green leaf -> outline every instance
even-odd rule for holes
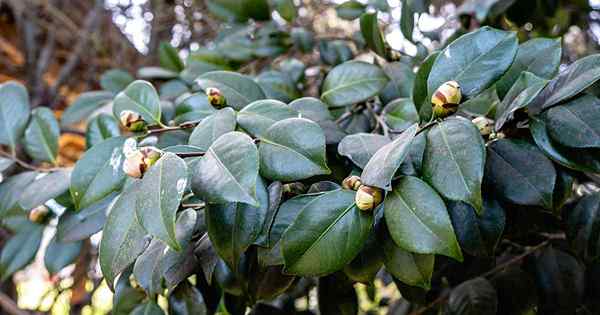
[[[336,12],[338,16],[342,19],[347,20],[353,20],[359,17],[364,13],[366,9],[365,5],[359,2],[354,0],[350,0],[340,4],[335,7]]]
[[[165,68],[159,67],[140,67],[137,72],[137,77],[144,80],[166,80],[173,79],[178,77],[177,73]]]
[[[377,16],[377,12],[372,13],[365,13],[360,16],[360,29],[363,37],[368,47],[377,54],[385,59],[389,59],[390,50],[384,39],[384,36],[379,26]]]
[[[149,81],[137,80],[128,85],[126,89],[122,91],[115,97],[113,105],[113,114],[118,120],[123,110],[130,110],[139,113],[149,124],[160,124],[161,116],[160,99],[155,89]]]
[[[113,116],[106,114],[100,114],[95,117],[88,123],[85,136],[86,138],[86,145],[88,149],[95,145],[109,138],[116,137],[120,136],[120,130],[119,123]]]
[[[571,148],[565,147],[553,141],[547,131],[545,123],[540,119],[534,117],[530,119],[530,131],[537,146],[541,150],[554,161],[568,168],[580,171],[596,173],[600,172],[600,159],[593,150]]]
[[[115,287],[112,302],[112,306],[111,314],[116,315],[129,315],[146,297],[143,291],[133,287],[130,280],[131,268],[127,268],[119,278]]]
[[[342,40],[335,40],[331,41],[319,40],[318,46],[320,58],[322,62],[328,65],[335,66],[350,60],[354,57],[352,50],[346,42]]]
[[[348,158],[356,165],[362,168],[364,168],[375,153],[381,148],[392,141],[388,138],[379,134],[365,133],[359,133],[345,136],[338,146],[338,152],[339,154]]]
[[[552,211],[554,187],[556,180],[556,171],[551,161],[547,158],[533,145],[521,140],[511,140],[503,139],[491,143],[488,147],[488,159],[486,163],[486,178],[492,186],[497,196],[515,204],[529,206],[540,206]]]
[[[309,120],[301,118],[290,118],[278,122],[272,125],[264,134],[260,139],[259,153],[260,161],[260,171],[262,176],[271,180],[292,181],[308,178],[317,175],[328,174],[331,172],[326,163],[325,150],[325,137],[323,132],[319,125]]]
[[[174,121],[176,124],[180,124],[184,122],[194,121],[198,121],[203,119],[209,116],[217,111],[208,101],[206,94],[203,91],[198,93],[192,94],[181,99],[176,100],[175,111],[175,116]]]
[[[25,131],[24,140],[24,144],[27,154],[37,161],[48,162],[56,165],[56,159],[58,152],[58,139],[60,135],[60,128],[52,110],[45,107],[40,107],[33,110],[29,124]]]
[[[492,114],[500,102],[496,91],[495,84],[484,90],[484,91],[460,104],[459,108],[460,112],[464,113],[468,116],[472,117],[481,116],[486,116]]]
[[[130,73],[125,70],[121,69],[110,69],[102,74],[100,78],[100,85],[102,89],[109,92],[114,95],[118,93],[127,87],[130,83],[134,81],[135,79]],[[101,91],[99,92],[105,92]]]
[[[8,158],[0,157],[0,173],[11,167],[11,166],[15,164],[15,163],[12,159]]]
[[[287,103],[301,96],[301,94],[292,78],[287,74],[280,71],[265,71],[256,77],[256,81],[263,90],[267,98],[274,99]]]
[[[354,257],[352,261],[344,267],[343,271],[351,280],[363,283],[368,285],[374,281],[381,268],[383,265],[383,252],[374,229],[370,234],[363,247],[356,257]],[[374,226],[378,226],[376,222]]]
[[[191,171],[193,175],[192,182],[192,189],[197,196],[210,203],[217,203],[238,202],[256,205],[255,188],[258,172],[258,151],[251,138],[242,132],[230,132],[221,136],[211,145],[206,153]]]
[[[44,204],[50,200],[58,197],[69,190],[71,171],[69,170],[61,170],[49,173],[44,176],[21,188],[22,194],[20,195],[19,204],[21,208],[27,210],[27,211]]]
[[[600,244],[600,236],[597,232],[597,227],[600,222],[600,193],[593,193],[582,198],[578,201],[576,206],[567,215],[566,222],[567,226],[566,233],[572,247],[576,253],[587,261],[592,261],[597,259],[600,255],[598,244]]]
[[[289,105],[292,109],[298,112],[300,116],[298,117],[309,119],[316,122],[320,122],[330,120],[332,120],[332,116],[328,109],[327,105],[320,100],[316,98],[310,97],[304,97],[292,101]]]
[[[502,99],[504,97],[522,74],[524,72],[528,72],[538,77],[545,79],[551,79],[557,73],[561,58],[562,51],[560,38],[553,39],[545,38],[534,38],[520,45],[519,45],[517,53],[512,64],[506,72],[498,81],[496,84],[498,94]]]
[[[482,277],[477,277],[477,278],[466,281],[454,288],[450,294],[448,301],[448,307],[451,314],[497,314],[498,300],[496,291],[489,281]]]
[[[209,314],[202,295],[200,291],[193,286],[186,280],[175,288],[172,293],[168,296],[169,314],[178,315],[204,315]]]
[[[515,33],[498,30],[485,26],[478,30],[462,36],[446,47],[438,56],[431,70],[428,80],[428,97],[432,95],[437,88],[447,81],[456,80],[460,85],[463,97],[468,98],[472,97],[484,90],[496,81],[510,67],[517,52],[518,44]]]
[[[44,230],[44,226],[28,222],[26,226],[8,240],[3,246],[0,256],[0,282],[4,282],[14,273],[32,262],[40,246]]]
[[[166,286],[169,291],[193,274],[196,270],[198,263],[199,263],[194,254],[195,244],[192,240],[193,235],[197,230],[199,218],[198,212],[193,209],[187,209],[179,213],[176,224],[176,238],[182,249],[178,251],[171,248],[166,248],[160,263],[160,273],[164,278]]]
[[[561,105],[555,106],[546,111],[542,114],[542,118],[552,139],[565,146],[579,148],[600,148],[600,100],[594,96],[590,95],[585,95]]]
[[[72,264],[79,255],[82,247],[83,242],[79,241],[75,242],[61,242],[55,235],[52,239],[46,248],[45,253],[44,260],[44,264],[50,275],[55,275],[65,267],[70,264]]]
[[[423,159],[423,178],[444,197],[451,200],[465,201],[474,207],[479,214],[482,210],[481,186],[485,161],[485,146],[478,129],[468,120],[461,118],[450,118],[434,126],[427,134],[427,143]]]
[[[428,95],[427,84],[428,78],[433,65],[437,58],[440,52],[435,52],[430,55],[423,61],[419,67],[415,76],[413,87],[412,96],[413,102],[418,112],[421,119],[425,120],[430,118],[432,111],[431,107],[430,100],[427,100]]]
[[[184,68],[184,64],[178,54],[177,50],[167,42],[161,42],[159,46],[159,62],[161,67],[168,69],[175,72],[181,72]]]
[[[148,233],[168,244],[172,248],[178,250],[181,248],[176,238],[175,231],[176,215],[187,184],[188,172],[186,163],[176,155],[172,153],[165,153],[148,171],[144,176],[140,183],[140,189],[137,195],[137,201],[135,205],[136,212],[140,223]]]
[[[281,239],[282,252],[285,262],[285,271],[292,274],[307,276],[314,276],[327,274],[341,269],[358,254],[367,238],[372,227],[373,216],[358,209],[354,204],[354,198],[355,192],[346,190],[334,190],[321,195],[302,207],[300,213],[292,224],[287,229]]]
[[[143,192],[138,182],[134,182],[124,190],[111,207],[109,215],[103,230],[99,251],[99,263],[103,276],[111,289],[115,279],[122,272],[142,253],[147,246],[149,241],[146,232],[140,223],[136,214],[136,202],[139,194]]]
[[[456,239],[454,232],[445,204],[436,191],[419,178],[406,176],[401,178],[384,200],[384,215],[391,236],[395,243],[401,248],[411,252],[423,254],[439,254],[454,258],[459,261],[463,260],[462,252]]]
[[[393,141],[379,149],[371,158],[364,168],[361,177],[362,184],[378,187],[387,190],[392,190],[391,182],[394,175],[407,156],[410,149],[410,146],[416,134],[418,128],[418,124],[414,124]]]
[[[163,275],[161,272],[161,264],[164,252],[167,250],[167,245],[158,239],[153,238],[147,248],[137,258],[134,265],[133,272],[135,279],[146,292],[149,295],[153,295],[162,293],[164,289],[163,286]]]
[[[0,144],[8,145],[11,151],[15,152],[16,146],[24,132],[30,115],[29,97],[26,88],[21,84],[15,81],[10,81],[0,85]]]
[[[58,239],[64,242],[70,242],[87,239],[87,238],[101,230],[106,221],[106,214],[108,209],[118,194],[116,192],[112,192],[101,200],[96,202],[85,208],[77,212],[71,209],[67,209],[64,214],[60,217],[57,228],[57,235]]]
[[[260,100],[251,103],[239,112],[237,116],[237,121],[240,126],[254,136],[259,137],[265,133],[267,129],[277,122],[289,118],[298,117],[298,112],[286,104],[276,100]]]
[[[384,119],[388,126],[393,129],[399,131],[403,131],[408,128],[415,123],[418,123],[420,119],[415,107],[415,106],[410,98],[401,98],[393,101],[387,104],[384,108],[383,113]]]
[[[259,177],[256,187],[256,194],[259,204],[257,207],[246,204],[238,203],[216,204],[209,204],[206,209],[206,221],[208,230],[208,234],[213,245],[219,255],[236,274],[240,266],[240,259],[249,246],[253,244],[257,239],[262,230],[266,217],[269,206],[269,196],[264,181]]]
[[[236,115],[234,110],[230,108],[224,108],[202,120],[194,129],[188,140],[189,145],[198,147],[198,151],[207,151],[212,144],[221,136],[227,133],[235,130],[236,124]]]
[[[4,218],[11,215],[20,214],[25,210],[31,210],[26,208],[24,209],[20,206],[19,202],[24,191],[35,179],[40,174],[36,172],[24,172],[4,179],[0,184],[0,218]]]
[[[353,286],[353,282],[342,273],[337,273],[330,275],[318,278],[317,292],[319,315],[348,315],[359,314],[359,306],[357,293]]]
[[[528,112],[532,115],[536,115],[542,111],[553,106],[578,94],[590,86],[600,78],[600,54],[594,54],[578,60],[571,64],[557,76],[550,80],[543,90],[542,90],[528,107]]]
[[[448,209],[452,223],[455,232],[462,250],[474,256],[493,256],[496,247],[499,241],[505,226],[505,215],[504,211],[496,200],[490,199],[484,201],[484,211],[479,217],[471,206],[463,202],[459,202],[451,201],[447,203]]]
[[[387,271],[392,275],[408,285],[420,287],[425,289],[429,289],[431,285],[431,279],[435,260],[435,256],[430,254],[419,254],[409,252],[397,246],[389,236],[383,240],[384,265]]]
[[[415,79],[415,74],[413,71],[411,66],[403,62],[392,62],[384,65],[383,69],[390,80],[385,87],[379,94],[379,96],[384,105],[398,98],[409,98],[412,96],[413,86]]]
[[[213,71],[201,75],[196,79],[196,83],[203,89],[214,87],[218,88],[227,100],[227,104],[237,110],[239,110],[254,101],[267,98],[259,85],[249,77],[238,73],[226,71]]]
[[[378,94],[385,86],[389,80],[383,70],[375,65],[359,61],[350,61],[335,67],[329,72],[324,81],[322,89],[321,99],[332,107],[340,107],[364,101]]]
[[[121,137],[115,137],[106,140],[89,149],[75,165],[71,178],[71,193],[76,209],[83,209],[107,196],[112,192],[120,189],[125,179],[125,175],[122,169],[122,163],[125,158],[123,154],[122,149],[125,139]]]
[[[295,5],[293,0],[273,0],[273,1],[275,5],[275,9],[283,19],[284,18],[286,21],[291,22],[296,18],[297,14]]]
[[[154,302],[150,301],[147,302],[139,305],[131,312],[131,315],[163,315],[164,311],[161,309],[159,305]]]
[[[412,41],[413,39],[414,21],[414,17],[415,11],[412,4],[415,1],[407,0],[402,0],[400,26],[401,31],[405,39]]]
[[[306,66],[301,60],[294,58],[289,58],[281,61],[278,66],[279,70],[291,79],[293,83],[299,83],[305,79],[305,74]]]
[[[96,110],[112,101],[113,97],[113,93],[108,91],[93,91],[81,93],[75,101],[68,106],[61,116],[61,126],[68,126],[77,123],[90,116]]]
[[[495,116],[496,120],[495,125],[495,130],[497,131],[501,130],[505,123],[513,118],[514,114],[516,111],[526,107],[539,93],[544,87],[548,81],[528,72],[523,72],[508,91],[501,103],[497,107]]]

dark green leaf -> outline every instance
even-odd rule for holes
[[[11,215],[20,214],[31,209],[32,208],[22,208],[19,202],[24,191],[25,191],[40,173],[35,172],[23,172],[5,179],[0,184],[0,218],[4,218]]]
[[[287,229],[282,237],[282,251],[285,262],[285,270],[291,274],[304,275],[323,275],[339,270],[348,263],[358,254],[367,238],[372,227],[373,218],[371,214],[364,213],[354,205],[354,191],[336,190],[321,195],[304,206],[296,219]]]
[[[404,283],[413,286],[429,289],[431,284],[431,279],[434,266],[435,256],[431,254],[419,254],[409,252],[397,246],[391,238],[388,235],[383,242],[384,266],[389,273]]]
[[[29,124],[25,131],[24,140],[24,144],[27,154],[35,160],[56,164],[56,160],[58,152],[58,139],[60,135],[60,128],[52,110],[45,107],[40,107],[33,110]]]
[[[160,66],[167,69],[171,70],[175,72],[179,72],[183,70],[184,66],[183,62],[180,58],[176,49],[167,42],[161,42],[159,46],[159,58]]]
[[[328,109],[327,105],[320,100],[316,98],[310,97],[305,97],[294,100],[288,105],[290,107],[299,113],[301,118],[306,118],[318,122],[326,121],[332,119],[332,116]]]
[[[277,122],[289,118],[298,117],[298,113],[294,109],[278,100],[260,100],[251,103],[239,112],[237,116],[237,121],[240,126],[255,137],[260,137],[265,133],[267,129]]]
[[[413,39],[414,21],[414,17],[415,11],[412,4],[413,4],[414,0],[402,0],[401,12],[400,23],[400,28],[403,35],[406,40],[412,41]]]
[[[495,130],[498,131],[503,127],[506,122],[512,119],[515,112],[520,109],[524,108],[537,96],[547,83],[548,81],[534,75],[534,74],[527,72],[523,72],[516,80],[513,85],[508,91],[496,110],[495,119],[496,117]]]
[[[388,59],[390,54],[390,50],[384,39],[383,33],[380,28],[377,16],[377,12],[373,13],[365,13],[360,16],[360,27],[362,35],[368,47],[377,54],[382,57]]]
[[[128,85],[126,89],[122,91],[115,97],[113,105],[113,114],[118,120],[122,111],[129,110],[139,113],[148,123],[155,124],[160,124],[161,116],[160,99],[154,87],[149,82],[141,80],[137,80]]]
[[[274,99],[287,103],[301,96],[301,92],[297,89],[296,84],[290,76],[280,71],[272,71],[274,70],[262,72],[259,76],[256,77],[256,81],[263,90],[267,98]]]
[[[455,258],[459,261],[463,260],[462,252],[456,239],[454,232],[446,207],[438,194],[425,182],[415,177],[406,176],[401,178],[394,188],[385,198],[384,216],[391,236],[394,241],[399,247],[414,253],[429,254],[439,254]]]
[[[600,222],[600,193],[595,193],[583,197],[572,210],[567,215],[567,236],[570,241],[573,248],[578,255],[588,261],[596,260],[600,255],[600,235],[598,229]]]
[[[215,87],[219,89],[227,100],[227,104],[237,110],[240,110],[250,103],[254,101],[266,98],[265,94],[259,85],[252,79],[244,75],[233,72],[225,71],[213,71],[200,75],[195,82],[203,89],[211,87]]]
[[[149,295],[159,294],[163,292],[163,275],[161,272],[161,263],[164,253],[167,248],[167,245],[158,239],[154,238],[140,256],[136,259],[133,270],[133,273],[136,280],[145,291]]]
[[[284,60],[279,63],[279,68],[281,72],[282,72],[290,78],[291,78],[294,83],[297,83],[305,79],[305,75],[306,65],[298,59],[294,58],[290,58]]]
[[[415,76],[413,87],[412,96],[413,102],[418,112],[420,117],[425,120],[430,118],[432,112],[430,104],[430,100],[427,100],[428,95],[427,84],[428,79],[431,69],[439,54],[439,52],[435,52],[430,55],[421,63]]]
[[[85,239],[101,230],[106,221],[106,214],[109,207],[117,196],[117,192],[112,192],[104,198],[77,212],[71,209],[67,209],[64,214],[60,217],[57,228],[57,236],[60,241],[67,242],[71,242]]]
[[[354,57],[352,50],[346,42],[342,40],[327,41],[321,40],[318,45],[320,57],[323,63],[328,65],[335,66],[350,60]]]
[[[164,311],[160,308],[160,306],[154,302],[150,301],[147,302],[139,305],[132,311],[130,315],[163,315]]]
[[[351,281],[342,273],[338,273],[320,278],[319,277],[317,291],[318,298],[319,314],[324,315],[354,315],[359,313],[358,297]]]
[[[447,203],[449,212],[453,227],[462,250],[474,256],[492,256],[503,232],[505,224],[505,214],[498,202],[492,199],[484,200],[484,211],[479,217],[473,208],[469,205],[463,202],[459,202],[451,201]]]
[[[321,99],[333,107],[338,107],[352,104],[367,100],[380,92],[385,86],[389,80],[383,70],[375,65],[359,61],[350,61],[335,67],[329,73],[325,79],[322,89]]]
[[[354,0],[350,0],[340,4],[335,7],[336,12],[339,17],[345,20],[353,20],[357,18],[363,14],[366,10],[366,6],[359,2]]]
[[[194,254],[194,244],[192,240],[193,235],[198,227],[199,215],[197,211],[193,209],[186,209],[179,214],[177,219],[175,232],[177,240],[183,250],[177,251],[171,248],[166,248],[161,259],[160,266],[160,273],[164,278],[167,289],[170,290],[193,274],[197,267],[198,261]]]
[[[375,229],[369,235],[368,239],[366,240],[362,249],[352,261],[344,267],[343,271],[351,280],[369,285],[374,281],[383,264],[383,252],[376,236]]]
[[[387,190],[392,190],[391,182],[394,175],[408,154],[412,141],[416,134],[418,128],[418,124],[414,124],[397,138],[395,140],[379,149],[371,158],[364,168],[361,177],[363,184],[378,187]]]
[[[594,96],[590,95],[585,95],[574,100],[564,104],[553,107],[543,113],[542,118],[546,125],[547,130],[552,139],[556,140],[558,143],[568,147],[583,148],[600,148],[600,100]]]
[[[166,243],[173,249],[178,250],[181,248],[175,236],[176,213],[178,209],[186,187],[188,179],[188,172],[186,163],[176,155],[171,153],[164,153],[162,157],[148,171],[144,176],[139,185],[140,189],[136,194],[135,210],[140,225],[150,234]]]
[[[262,176],[271,180],[292,181],[308,178],[316,175],[327,174],[331,172],[326,163],[325,150],[325,137],[323,132],[319,125],[309,120],[301,118],[290,118],[278,122],[272,125],[260,138],[259,154],[260,160],[260,171]]]
[[[423,179],[431,185],[446,199],[464,201],[472,205],[479,214],[482,210],[481,185],[485,161],[485,146],[478,129],[468,120],[461,118],[450,118],[436,125],[427,133],[427,143],[423,159]]]
[[[398,98],[410,98],[412,95],[415,78],[415,74],[413,71],[411,66],[403,62],[391,62],[393,63],[388,63],[383,66],[384,71],[390,80],[385,87],[380,93],[379,96],[382,102],[386,104]]]
[[[206,94],[204,92],[200,92],[186,96],[182,96],[181,99],[176,100],[175,111],[175,117],[174,121],[176,124],[180,124],[184,122],[201,120],[216,112],[217,111],[208,101]]]
[[[21,229],[18,233],[11,237],[3,246],[0,255],[0,282],[4,282],[6,280],[14,273],[29,264],[34,258],[37,252],[41,242],[44,229],[44,226],[28,222],[25,227]]]
[[[72,173],[70,190],[74,202],[77,209],[83,209],[100,200],[110,194],[111,192],[119,190],[125,179],[125,175],[122,169],[122,163],[125,158],[123,154],[122,149],[125,139],[120,137],[107,139],[88,150],[76,164]]]
[[[112,101],[113,97],[113,93],[108,91],[92,91],[80,94],[76,100],[68,106],[61,116],[61,126],[68,126],[77,123],[90,116],[96,110]]]
[[[275,5],[275,9],[286,21],[291,22],[296,18],[297,14],[295,5],[293,0],[273,0],[273,1]]]
[[[103,90],[111,92],[112,94],[116,94],[126,88],[129,84],[136,79],[128,72],[124,70],[120,69],[110,69],[102,74],[100,78],[100,85]]]
[[[403,131],[408,128],[415,123],[419,123],[419,116],[417,112],[414,104],[410,98],[402,98],[389,102],[384,108],[383,113],[385,121],[389,127],[398,131]]]
[[[486,179],[499,197],[518,205],[540,206],[552,211],[552,196],[556,179],[556,172],[552,162],[548,159],[534,146],[522,140],[511,140],[503,139],[494,142],[488,146],[488,159],[486,163]]]
[[[186,281],[177,286],[177,288],[168,296],[169,306],[169,314],[176,315],[204,315],[208,314],[203,298],[201,293],[187,281]]]
[[[480,277],[463,282],[452,290],[448,300],[448,306],[450,313],[458,315],[469,314],[475,315],[480,314],[496,314],[498,305],[498,300],[496,291],[489,281],[482,277]]]
[[[20,195],[19,204],[23,210],[29,210],[45,203],[49,200],[56,198],[69,190],[71,170],[60,170],[48,174],[27,185],[21,190],[22,194]]]
[[[132,287],[129,277],[130,278],[131,270],[127,268],[119,278],[115,287],[112,303],[113,307],[110,314],[117,315],[128,315],[140,304],[145,297],[145,294],[141,290]]]
[[[144,80],[151,80],[156,79],[161,80],[165,80],[177,78],[178,74],[168,69],[160,67],[140,67],[137,72],[137,77]]]
[[[233,109],[229,108],[224,108],[202,120],[194,129],[188,140],[189,145],[197,147],[199,151],[207,151],[212,144],[221,136],[227,133],[235,130],[236,124],[236,115]]]
[[[86,131],[86,146],[89,148],[109,138],[116,137],[120,136],[120,130],[119,123],[113,116],[106,114],[100,114],[95,117],[88,123]]]
[[[191,171],[193,175],[192,182],[192,189],[196,195],[211,203],[217,203],[238,202],[256,205],[255,188],[258,172],[258,150],[249,136],[240,132],[230,132],[220,137],[212,144],[207,152]]]
[[[460,84],[463,97],[469,98],[474,96],[488,87],[502,75],[512,63],[518,48],[518,43],[515,33],[507,32],[491,28],[487,26],[462,36],[450,44],[440,53],[432,67],[428,82],[428,96],[432,95],[434,91],[446,81],[455,80]]]
[[[24,132],[30,115],[29,97],[26,88],[21,84],[15,81],[10,81],[0,85],[0,144],[8,145],[11,151],[15,151],[16,146]]]
[[[51,275],[55,275],[56,274],[65,267],[70,264],[72,264],[79,255],[82,245],[82,241],[70,242],[61,242],[55,235],[52,239],[46,248],[45,252],[44,261],[46,268]]]
[[[356,165],[364,169],[364,167],[378,150],[392,141],[388,138],[378,134],[366,133],[358,133],[344,137],[338,146],[338,152],[339,154],[348,158]]]

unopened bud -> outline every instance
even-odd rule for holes
[[[142,131],[146,128],[146,122],[140,114],[136,112],[129,110],[125,110],[120,113],[120,121],[123,126],[128,130],[133,132],[137,132]]]
[[[365,211],[369,211],[375,208],[382,202],[383,198],[383,191],[378,188],[364,185],[360,186],[355,195],[355,203],[357,207],[361,210]]]
[[[126,158],[123,164],[123,171],[129,176],[136,178],[141,178],[144,174],[151,166],[155,164],[157,160],[161,157],[162,153],[160,150],[154,147],[143,147],[139,149],[131,152]]]
[[[493,131],[494,123],[494,121],[490,119],[483,116],[478,116],[472,120],[473,124],[475,124],[479,130],[482,136],[486,136],[490,135]]]
[[[507,136],[502,132],[492,132],[489,137],[489,140],[499,139],[503,139]]]
[[[226,100],[219,89],[212,87],[208,87],[205,92],[208,98],[209,103],[214,107],[219,109],[225,107],[226,103]]]
[[[362,184],[359,176],[353,175],[344,179],[342,183],[342,187],[345,189],[354,190],[358,190],[361,185]]]
[[[443,118],[455,113],[458,109],[458,106],[462,98],[461,91],[459,84],[455,81],[449,81],[442,84],[434,93],[431,100],[434,118]]]
[[[28,216],[30,221],[35,223],[42,224],[46,222],[49,217],[49,213],[50,213],[49,209],[45,206],[41,205],[32,209],[31,209]]]
[[[286,198],[291,198],[291,197],[305,193],[307,189],[305,185],[299,182],[295,182],[291,183],[288,183],[283,185],[282,190],[283,193]]]

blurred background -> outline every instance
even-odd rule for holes
[[[368,52],[360,35],[357,16],[364,11],[380,10],[379,18],[387,40],[394,50],[417,66],[422,59],[454,38],[483,25],[516,31],[521,41],[537,36],[562,37],[564,65],[598,51],[600,43],[600,0],[474,0],[470,1],[424,0],[359,0],[352,6],[344,6],[345,0],[326,1],[306,0],[271,0],[269,4],[277,10],[257,12],[250,18],[236,11],[236,0],[0,0],[0,83],[11,80],[20,81],[28,87],[32,106],[49,106],[58,116],[84,92],[108,89],[101,81],[110,69],[121,69],[114,75],[168,79],[173,70],[179,72],[179,78],[193,80],[196,74],[215,69],[228,69],[256,75],[276,64],[273,59],[295,57],[305,64],[306,86],[314,89],[319,85],[309,83],[322,79],[323,66],[333,65]],[[43,266],[43,250],[32,265],[9,281],[1,284],[0,303],[17,303],[20,308],[55,314],[105,314],[111,310],[112,296],[106,286],[100,285],[100,275],[87,265],[94,264],[94,245],[74,263],[51,278]],[[61,136],[61,165],[71,165],[85,149],[82,126],[74,126],[70,133]],[[160,64],[161,44],[173,46],[185,62],[185,66]],[[177,90],[177,79],[161,85],[161,96]],[[412,16],[414,25],[403,25],[400,18],[405,15]],[[307,89],[300,92],[306,96],[317,96],[318,90]],[[0,249],[7,238],[7,232],[0,228]],[[402,7],[403,2],[412,5],[410,11]],[[386,286],[380,285],[380,291],[386,296]]]

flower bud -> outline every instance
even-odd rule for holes
[[[285,197],[290,198],[297,195],[303,194],[306,190],[306,186],[303,184],[299,182],[295,182],[291,183],[288,183],[283,185],[282,189],[282,193],[283,193]]]
[[[207,88],[205,92],[208,98],[209,103],[214,107],[219,109],[225,107],[226,103],[226,99],[218,88],[210,87],[208,88]]]
[[[134,132],[138,132],[144,130],[147,126],[146,122],[140,114],[136,112],[128,110],[125,110],[120,113],[120,121],[123,126],[128,130]]]
[[[353,175],[344,179],[342,183],[342,187],[345,189],[354,190],[358,190],[361,185],[361,181],[359,176]]]
[[[363,185],[361,185],[357,191],[355,195],[355,203],[357,207],[361,210],[365,211],[369,211],[375,208],[382,202],[383,198],[383,191],[379,188]]]
[[[161,151],[154,147],[143,147],[139,149],[131,152],[126,158],[123,164],[123,171],[129,176],[136,178],[141,178],[146,171],[161,157],[162,153]]]
[[[30,210],[29,215],[29,219],[30,221],[35,223],[42,224],[46,222],[49,217],[50,212],[48,208],[44,205],[40,205],[40,206],[34,208]]]
[[[472,120],[473,124],[475,124],[479,130],[482,136],[486,136],[490,135],[493,131],[494,121],[483,116],[478,116]]]
[[[448,116],[454,113],[458,110],[458,106],[462,98],[461,91],[459,84],[455,81],[449,81],[442,84],[434,93],[431,100],[434,118],[443,118]]]

